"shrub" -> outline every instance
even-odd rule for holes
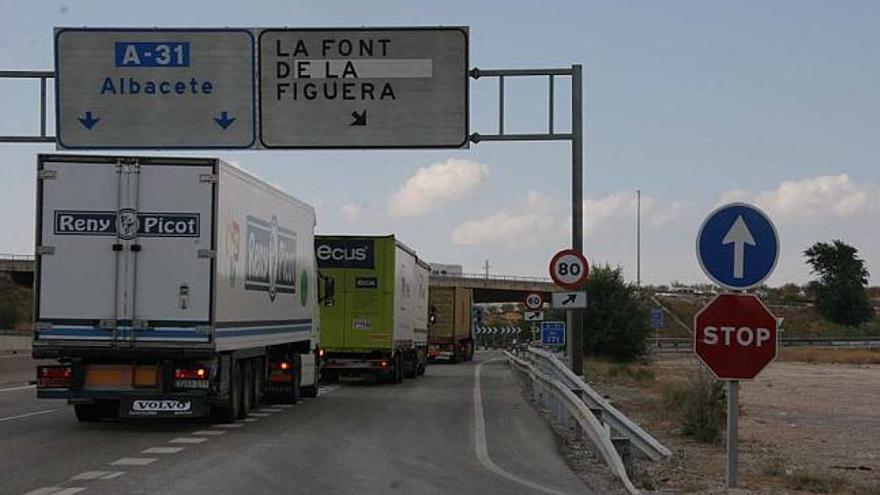
[[[588,295],[588,306],[584,313],[584,353],[604,356],[620,361],[632,361],[646,354],[647,348],[647,338],[651,332],[647,311],[639,302],[635,288],[624,281],[621,268],[612,268],[606,265],[593,267],[586,288]]]
[[[703,371],[684,382],[667,390],[665,399],[667,406],[675,415],[682,428],[682,434],[703,443],[718,443],[721,439],[726,417],[724,383],[716,380]]]

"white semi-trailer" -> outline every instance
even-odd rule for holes
[[[37,397],[67,399],[83,422],[112,417],[213,416],[222,422],[241,418],[263,398],[294,401],[300,396],[316,396],[319,371],[317,281],[314,248],[314,209],[230,164],[212,159],[66,155],[39,155],[37,193],[34,358],[55,358],[59,364],[37,368]]]

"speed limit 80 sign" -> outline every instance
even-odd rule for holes
[[[563,288],[572,290],[577,289],[587,280],[589,270],[589,266],[585,257],[580,253],[572,249],[568,249],[558,252],[551,260],[549,269],[551,277],[556,285]]]

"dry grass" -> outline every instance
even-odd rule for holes
[[[880,349],[842,349],[805,347],[805,348],[784,349],[780,351],[779,358],[780,361],[792,361],[812,363],[851,364],[857,365],[870,364],[880,364]]]

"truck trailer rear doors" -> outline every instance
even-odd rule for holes
[[[38,340],[107,341],[132,347],[139,342],[180,341],[208,342],[212,310],[211,300],[214,247],[213,242],[215,164],[209,160],[170,160],[168,164],[143,160],[117,161],[106,157],[47,157],[40,162],[38,179],[37,300]]]

